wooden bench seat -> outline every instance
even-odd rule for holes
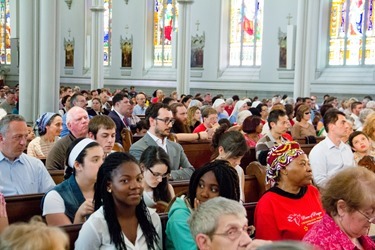
[[[212,153],[211,149],[210,142],[194,142],[196,143],[190,142],[179,142],[182,147],[189,161],[193,167],[197,169],[201,167],[207,163],[210,162]]]
[[[60,182],[64,181],[64,170],[61,170],[52,169],[48,170],[48,171],[56,185],[62,183]]]
[[[7,196],[5,197],[7,213],[8,217],[9,223],[22,222],[28,222],[33,216],[37,215],[41,216],[42,214],[41,201],[44,195],[45,194],[30,194],[26,195],[21,195]]]
[[[69,238],[69,245],[71,250],[74,250],[74,246],[76,239],[77,241],[78,236],[83,224],[81,222],[80,224],[76,224],[60,226],[61,230],[62,229],[68,234]]]

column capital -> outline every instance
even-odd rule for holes
[[[177,0],[178,4],[190,4],[194,2],[194,0]]]

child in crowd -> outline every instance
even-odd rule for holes
[[[364,132],[360,131],[354,131],[349,137],[349,144],[354,152],[354,159],[357,165],[359,166],[363,166],[371,170],[375,170],[375,163],[374,159],[375,155],[375,151],[372,149],[370,140],[369,138]]]

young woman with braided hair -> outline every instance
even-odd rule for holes
[[[237,201],[240,201],[240,193],[238,176],[235,170],[229,166],[229,162],[222,160],[215,160],[196,170],[193,174],[190,180],[188,195],[179,197],[174,202],[168,214],[168,220],[166,228],[166,249],[196,249],[197,247],[194,239],[192,238],[187,220],[193,210],[197,208],[202,203],[212,198],[220,196]]]
[[[127,153],[115,152],[106,157],[104,162],[98,172],[94,198],[94,207],[95,211],[84,224],[80,232],[77,240],[75,244],[75,249],[116,249],[120,250],[129,249],[162,249],[162,233],[161,222],[159,217],[155,210],[148,209],[142,198],[143,188],[142,184],[143,178],[143,174],[137,160],[131,155]]]

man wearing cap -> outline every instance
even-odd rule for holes
[[[4,196],[37,193],[45,193],[54,187],[55,183],[41,161],[38,159],[27,155],[23,152],[25,149],[28,132],[26,123],[23,117],[18,115],[8,115],[0,120],[0,193],[4,193]]]

